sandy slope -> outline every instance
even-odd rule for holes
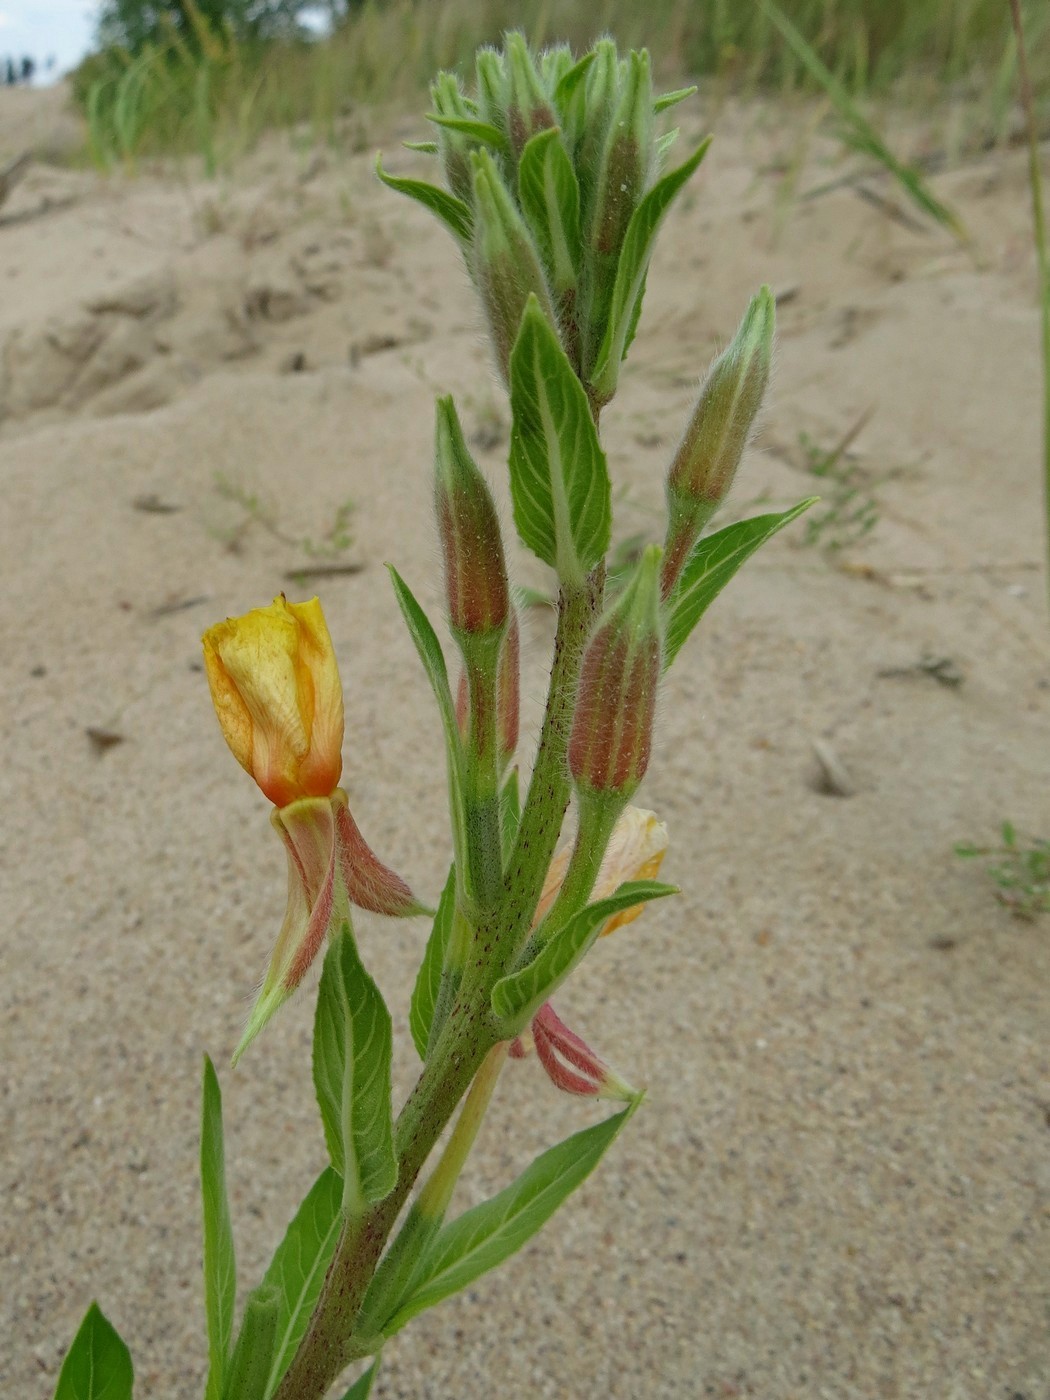
[[[898,222],[845,188],[796,206],[776,243],[776,178],[762,171],[794,138],[775,111],[725,113],[710,161],[666,232],[637,346],[607,425],[622,534],[658,530],[662,475],[704,363],[763,279],[785,294],[775,394],[733,501],[740,514],[812,492],[799,433],[828,447],[870,408],[853,450],[879,504],[876,528],[837,565],[794,535],[776,540],[731,588],[668,678],[647,801],[673,830],[666,872],[685,892],[603,945],[560,1003],[564,1014],[651,1092],[641,1117],[560,1220],[506,1269],[410,1327],[390,1348],[377,1396],[634,1397],[1044,1397],[1050,1393],[1049,933],[1000,907],[979,866],[954,859],[953,841],[991,836],[1002,817],[1046,835],[1050,666],[1040,564],[1037,325],[1022,158],[990,158],[938,179],[974,230],[974,251]],[[195,1168],[199,1055],[227,1058],[283,908],[283,863],[258,794],[225,752],[200,675],[198,634],[210,621],[268,600],[302,559],[217,491],[217,474],[274,505],[284,534],[319,537],[340,502],[353,497],[356,574],[319,580],[348,688],[347,778],[357,817],[374,845],[425,892],[437,891],[447,857],[436,717],[381,566],[394,559],[432,610],[440,608],[428,480],[433,394],[455,391],[484,463],[504,491],[503,409],[453,247],[425,215],[374,186],[370,155],[295,154],[282,139],[220,186],[152,176],[131,183],[36,167],[0,212],[1,705],[7,740],[0,778],[2,1158],[0,1388],[7,1397],[45,1396],[85,1304],[95,1295],[133,1346],[140,1397],[199,1395],[202,1372]],[[242,1280],[253,1282],[324,1154],[307,1068],[311,999],[304,994],[224,1085]],[[497,1190],[533,1150],[593,1116],[527,1064],[511,1065],[462,1201]],[[424,929],[361,919],[361,944],[401,1027]],[[536,719],[551,623],[535,613],[525,628],[527,718]],[[830,742],[857,787],[846,800],[815,791],[811,745]],[[925,655],[950,658],[964,679],[954,690],[912,667]],[[23,141],[25,111],[0,107],[0,157]],[[839,172],[818,146],[800,188]],[[399,1096],[414,1070],[406,1035],[395,1068]],[[518,580],[543,584],[540,567],[518,553]],[[86,735],[91,726],[123,738],[101,753]]]

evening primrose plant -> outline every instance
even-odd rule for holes
[[[320,1400],[356,1361],[363,1368],[344,1398],[367,1396],[386,1343],[417,1314],[467,1287],[529,1240],[598,1163],[643,1097],[562,1020],[551,1001],[597,941],[675,890],[657,879],[668,840],[664,824],[633,802],[648,767],[660,681],[712,601],[750,554],[808,504],[704,532],[730,487],[768,383],[775,303],[768,287],[756,293],[733,340],[710,368],[667,475],[665,539],[649,544],[615,592],[605,586],[612,527],[612,478],[598,429],[636,332],[656,236],[671,203],[701,164],[707,143],[672,165],[673,133],[657,135],[657,116],[690,92],[654,96],[647,52],[620,57],[608,39],[578,60],[563,46],[536,55],[517,34],[478,54],[473,97],[447,72],[433,83],[430,144],[443,184],[379,173],[388,186],[426,205],[454,235],[481,302],[496,367],[510,398],[509,482],[520,542],[552,570],[558,611],[547,702],[523,795],[519,791],[519,627],[498,512],[488,482],[470,454],[452,398],[437,402],[433,494],[454,663],[451,675],[437,630],[395,568],[392,589],[433,692],[445,736],[451,861],[442,891],[420,896],[370,848],[342,788],[343,699],[335,655],[319,600],[274,603],[212,627],[204,637],[205,672],[227,745],[267,798],[288,865],[287,910],[235,1056],[266,1053],[265,1027],[319,963],[312,1070],[328,1157],[237,1321],[234,1243],[226,1191],[220,1082],[205,1058],[201,1144],[208,1400]],[[491,1200],[455,1215],[452,1197],[505,1063],[532,1055],[556,1089],[616,1104],[609,1116],[547,1150]],[[407,1026],[422,1066],[415,1087],[396,1115],[391,1102],[392,1020],[354,932],[354,909],[428,922]],[[65,1360],[58,1386],[59,1400],[126,1400],[133,1392],[127,1348],[94,1304]],[[575,806],[574,835],[562,839],[570,802]]]

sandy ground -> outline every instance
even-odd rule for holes
[[[560,1001],[562,1012],[650,1093],[642,1115],[551,1229],[467,1295],[419,1319],[390,1347],[376,1396],[393,1397],[940,1397],[951,1400],[1041,1400],[1050,1395],[1050,936],[1001,907],[980,865],[955,859],[954,841],[992,838],[1003,817],[1046,836],[1050,673],[1040,531],[1037,326],[1023,157],[991,155],[936,178],[972,228],[973,249],[894,217],[847,186],[789,206],[772,163],[791,154],[804,115],[754,108],[719,115],[714,150],[661,244],[642,328],[605,431],[618,494],[617,533],[660,532],[661,479],[704,365],[763,279],[781,292],[779,361],[763,434],[735,489],[734,511],[786,504],[815,489],[799,434],[829,448],[870,409],[847,464],[878,509],[873,530],[837,556],[782,535],[733,584],[669,675],[645,799],[673,832],[665,872],[685,893],[603,944]],[[200,670],[198,634],[212,621],[267,601],[277,590],[321,591],[347,682],[346,784],[370,841],[423,892],[438,891],[447,855],[437,719],[381,565],[394,560],[435,615],[441,609],[429,485],[433,395],[454,390],[483,462],[505,498],[505,410],[452,244],[424,214],[374,184],[370,150],[342,158],[281,139],[211,186],[173,171],[128,181],[36,165],[0,211],[0,350],[2,837],[0,1392],[14,1400],[50,1395],[62,1353],[93,1296],[132,1345],[140,1398],[199,1395],[203,1373],[196,1169],[199,1055],[227,1062],[283,908],[283,862],[258,793],[224,750]],[[325,1154],[307,1066],[312,997],[301,995],[225,1084],[232,1197],[243,1283],[252,1284]],[[460,1200],[473,1203],[505,1183],[533,1151],[593,1117],[526,1063],[510,1066]],[[394,1069],[399,1098],[415,1072],[404,1016],[425,929],[361,919],[361,944],[402,1031]],[[356,572],[296,584],[286,577],[350,497]],[[18,94],[0,94],[0,159],[53,130]],[[551,623],[538,612],[525,625],[527,721],[538,716]],[[848,799],[818,791],[812,743],[830,743],[856,787]],[[833,145],[814,145],[798,192],[843,173]],[[273,509],[279,540],[229,497],[231,487]],[[382,137],[395,169],[420,161],[395,147],[421,124],[405,121]],[[917,665],[949,657],[963,682],[951,688]],[[540,566],[517,551],[518,581],[543,585]]]

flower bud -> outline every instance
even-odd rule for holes
[[[219,722],[231,751],[278,808],[302,797],[328,797],[338,785],[342,767],[343,709],[342,691],[331,639],[318,598],[302,603],[288,603],[282,593],[271,605],[213,626],[203,636],[205,669]]]
[[[477,144],[464,134],[437,124],[437,140],[439,153],[449,190],[468,205],[473,197],[469,153]],[[439,117],[469,119],[473,114],[454,74],[442,71],[431,86],[431,98],[434,113]]]
[[[635,1102],[639,1097],[639,1092],[633,1088],[557,1016],[551,1004],[547,1001],[532,1019],[532,1036],[537,1055],[553,1084],[562,1091],[581,1096]]]
[[[669,520],[662,579],[663,597],[668,596],[700,531],[728,493],[746,445],[769,379],[775,327],[775,298],[767,285],[752,300],[732,342],[710,367],[701,387],[699,399],[685,434],[672,461],[667,482]]]
[[[603,615],[585,648],[568,750],[569,769],[576,784],[593,792],[629,798],[643,777],[649,760],[661,655],[659,600],[660,548],[649,545],[624,592]]]
[[[643,192],[651,164],[653,145],[653,97],[649,53],[644,50],[631,53],[627,62],[625,77],[606,135],[595,199],[591,242],[596,254],[617,258],[631,216]]]
[[[506,34],[504,46],[509,70],[509,97],[507,113],[507,128],[513,154],[518,159],[528,139],[539,131],[557,125],[557,120],[524,36],[519,31]]]
[[[498,632],[505,627],[510,609],[508,585],[501,534],[496,507],[484,478],[470,455],[451,396],[438,400],[436,440],[436,508],[445,566],[446,588],[451,626],[456,633],[470,635]]]
[[[509,90],[503,57],[498,51],[490,47],[484,47],[477,52],[475,62],[477,89],[478,114],[481,119],[506,134],[506,112]]]
[[[505,381],[509,379],[509,360],[529,295],[535,292],[551,324],[555,323],[548,289],[534,242],[511,197],[490,154],[483,150],[471,154],[476,211],[473,270],[489,323],[499,369]]]
[[[567,123],[567,134],[575,138],[575,163],[580,181],[584,207],[588,206],[587,193],[593,186],[617,96],[619,81],[619,66],[615,42],[610,39],[602,39],[594,47],[594,58],[587,72],[585,83],[581,86],[582,99],[573,105],[575,109]]]

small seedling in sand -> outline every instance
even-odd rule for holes
[[[802,538],[804,544],[835,554],[856,543],[873,531],[879,519],[879,505],[871,490],[872,484],[860,464],[849,455],[850,446],[870,415],[866,413],[831,449],[822,448],[807,432],[799,433],[799,445],[807,470],[822,482],[820,501],[807,518]]]
[[[1050,912],[1050,842],[1038,839],[1023,844],[1011,822],[1003,822],[1001,829],[1001,845],[982,847],[965,842],[955,845],[955,853],[962,858],[984,858],[989,860],[988,872],[998,887],[997,896],[1017,918],[1033,921],[1041,914]]]
[[[450,397],[438,399],[430,500],[436,514],[454,666],[410,586],[391,568],[394,594],[438,706],[447,772],[450,864],[443,888],[422,898],[371,849],[351,812],[342,777],[343,699],[336,659],[320,602],[285,600],[215,625],[204,636],[206,672],[228,747],[271,802],[270,821],[288,856],[287,912],[233,1060],[273,1045],[256,1039],[292,995],[316,995],[312,1072],[329,1155],[236,1323],[237,1287],[218,1076],[205,1058],[201,1148],[209,1400],[321,1400],[349,1365],[365,1364],[346,1400],[366,1397],[385,1346],[414,1316],[468,1287],[530,1240],[595,1167],[640,1106],[643,1096],[561,1020],[551,1001],[597,942],[676,890],[657,880],[668,836],[657,816],[632,804],[648,767],[660,681],[714,599],[748,557],[809,504],[704,531],[729,491],[767,386],[776,312],[768,286],[755,294],[733,340],[711,367],[666,475],[666,512],[643,546],[610,561],[615,471],[600,440],[601,411],[614,395],[637,326],[655,240],[666,212],[702,162],[707,142],[673,165],[669,138],[656,135],[657,115],[690,94],[654,95],[647,52],[620,57],[608,39],[577,61],[565,46],[536,55],[513,33],[502,51],[480,51],[473,97],[447,72],[432,87],[434,150],[445,187],[380,172],[385,183],[429,208],[456,238],[484,312],[496,370],[509,394],[509,485],[518,540],[551,571],[557,618],[546,707],[527,782],[519,786],[519,626],[499,515]],[[524,1094],[530,1053],[554,1090],[613,1103],[615,1111],[545,1150],[497,1195],[457,1214],[454,1191],[497,1086]],[[395,1118],[391,1098],[393,1022],[372,973],[370,940],[354,934],[352,908],[430,923],[408,1015],[420,1076]],[[121,1340],[93,1306],[64,1363],[58,1397],[131,1398],[131,1361]],[[569,802],[576,806],[575,834],[562,839]],[[606,588],[610,562],[621,566],[618,592]],[[479,1382],[483,1393],[501,1393],[497,1373]],[[231,1021],[248,980],[229,991]],[[619,992],[645,1002],[643,983]],[[406,479],[405,510],[420,492]]]
[[[244,514],[231,526],[216,532],[230,551],[235,553],[240,550],[245,534],[254,526],[261,528],[274,539],[305,554],[312,561],[333,562],[339,560],[353,542],[351,522],[355,507],[352,500],[346,499],[337,506],[329,523],[320,537],[298,537],[285,529],[276,508],[264,501],[258,493],[235,482],[223,473],[215,473],[215,489],[221,498],[238,506]]]

